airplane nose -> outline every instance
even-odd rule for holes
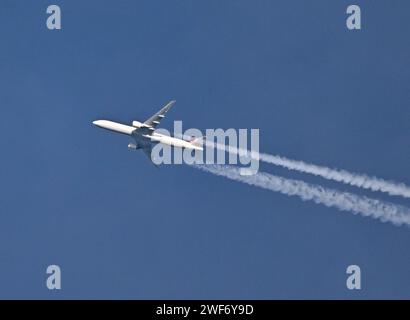
[[[98,126],[100,122],[99,120],[96,120],[92,122],[94,125]]]

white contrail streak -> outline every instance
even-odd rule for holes
[[[410,209],[406,207],[361,196],[349,193],[326,188],[297,180],[287,179],[269,174],[260,172],[250,176],[241,176],[239,167],[223,165],[193,165],[194,167],[210,173],[254,186],[270,190],[291,196],[297,196],[303,200],[310,200],[328,207],[334,207],[343,211],[349,211],[358,214],[375,218],[384,222],[388,221],[396,225],[401,225],[403,224],[410,225]]]
[[[339,170],[295,160],[288,159],[284,157],[262,153],[252,152],[207,141],[205,145],[232,153],[238,154],[239,153],[246,154],[254,159],[258,159],[261,161],[283,167],[287,169],[310,174],[331,180],[374,191],[381,191],[396,196],[401,196],[406,198],[410,198],[410,187],[405,184],[368,176],[363,174],[352,173],[345,170]]]
[[[410,198],[410,188],[404,184],[390,181],[386,181],[386,180],[361,174],[351,173],[345,170],[338,170],[299,161],[291,160],[283,157],[264,154],[260,154],[260,160],[269,163],[284,167],[290,170],[295,170],[300,172],[307,173],[322,177],[329,180],[332,180],[374,191],[379,191],[387,193],[391,195],[401,196],[403,197]]]

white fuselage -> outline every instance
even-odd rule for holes
[[[141,136],[154,143],[161,143],[172,146],[176,147],[192,149],[197,150],[203,150],[203,148],[185,140],[177,138],[154,132],[150,134],[141,134]],[[144,124],[137,121],[133,121],[133,126],[130,126],[115,122],[107,120],[97,120],[92,123],[97,126],[111,131],[128,135],[138,138],[133,134],[135,130],[146,127]]]

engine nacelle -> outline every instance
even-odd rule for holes
[[[144,123],[142,123],[138,121],[133,121],[132,124],[133,127],[139,128],[144,125],[142,124]]]
[[[131,150],[135,150],[139,148],[138,145],[131,143],[128,144],[128,149]]]

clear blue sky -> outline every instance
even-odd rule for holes
[[[162,124],[170,130],[173,120],[183,120],[186,126],[200,128],[260,128],[260,151],[400,181],[410,184],[410,41],[410,3],[406,1],[353,1],[361,6],[363,29],[356,33],[345,28],[346,8],[352,1],[273,1],[269,0],[145,1],[27,1],[3,0],[0,4],[0,32],[2,43],[0,54],[0,195],[0,298],[216,298],[410,298],[410,228],[398,227],[223,179],[185,166],[166,166],[157,170],[142,153],[127,151],[128,137],[107,133],[91,125],[92,120],[104,118],[130,123],[134,119],[144,120],[172,98],[178,102]],[[262,164],[263,171],[408,205],[410,201],[361,190]],[[62,269],[62,291],[50,291],[45,287],[46,266],[57,263]],[[346,289],[346,266],[357,263],[362,269],[362,290],[353,292]],[[62,31],[49,31],[46,27],[46,7],[58,3],[62,10]]]

